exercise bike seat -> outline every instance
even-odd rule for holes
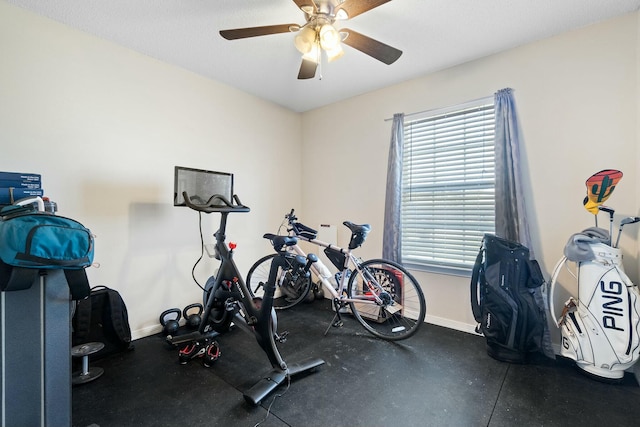
[[[297,244],[298,238],[291,236],[285,236],[277,235],[270,233],[263,234],[263,238],[270,240],[275,250],[279,252],[286,246],[292,246]]]

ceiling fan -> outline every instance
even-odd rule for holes
[[[335,22],[349,19],[375,8],[392,0],[293,0],[305,15],[306,23],[302,25],[294,24],[284,24],[224,30],[220,30],[220,35],[226,39],[231,40],[291,32],[297,32],[294,42],[296,47],[302,54],[302,62],[298,75],[298,79],[314,78],[323,50],[329,61],[335,60],[343,55],[342,42],[386,64],[392,64],[401,56],[402,51],[345,27],[338,30],[333,26]]]

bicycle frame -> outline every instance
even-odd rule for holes
[[[331,300],[335,314],[331,326],[338,327],[343,326],[342,313],[351,314],[362,326],[376,337],[393,341],[404,339],[413,335],[424,321],[426,310],[426,302],[420,285],[410,272],[400,264],[391,260],[381,259],[370,259],[364,260],[352,253],[364,243],[371,228],[369,224],[356,224],[350,221],[342,222],[351,232],[348,246],[344,248],[318,239],[318,231],[299,222],[292,208],[278,230],[278,234],[297,238],[296,243],[286,249],[293,255],[307,259],[306,271],[311,271],[319,280],[316,286],[321,287],[321,293]],[[280,270],[276,287],[276,310],[290,309],[303,301],[310,301],[306,298],[312,287],[312,279],[301,279],[294,268],[286,268]],[[262,257],[253,264],[247,275],[247,283],[254,295],[262,295],[269,271],[276,255],[271,254]],[[332,273],[322,261],[312,253],[308,254],[298,245],[299,241],[308,242],[323,249],[330,261],[340,272],[335,275],[335,282]],[[316,287],[311,299],[318,296]]]
[[[332,299],[344,303],[356,302],[358,303],[376,305],[384,305],[383,301],[378,296],[376,287],[372,284],[372,280],[365,271],[360,268],[359,258],[353,255],[351,249],[345,249],[317,239],[313,239],[290,232],[300,240],[306,241],[320,247],[332,249],[338,251],[345,256],[344,264],[340,270],[341,274],[337,289],[333,285],[330,280],[332,275],[324,263],[319,259],[315,262],[311,264],[311,270],[320,280],[324,289],[332,295]],[[347,285],[349,277],[346,273],[349,269],[349,265],[354,267],[352,274],[358,273],[367,280],[365,282],[371,291],[369,295],[364,295],[353,297],[347,296]],[[297,243],[287,248],[298,255],[306,257],[307,255]],[[397,309],[391,311],[397,311],[402,308],[397,306]]]

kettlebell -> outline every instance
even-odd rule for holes
[[[181,312],[179,308],[173,308],[165,311],[160,315],[159,322],[163,327],[163,331],[162,331],[165,336],[170,335],[175,335],[180,327],[179,322],[181,318]]]
[[[186,324],[189,329],[197,329],[200,325],[201,321],[201,317],[203,310],[203,305],[198,303],[194,303],[189,305],[184,308],[182,314],[186,321]],[[197,313],[189,314],[187,311],[197,309]]]

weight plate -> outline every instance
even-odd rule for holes
[[[72,384],[76,385],[79,384],[83,384],[94,380],[100,377],[104,373],[104,369],[99,367],[92,367],[85,375],[81,372],[74,372],[72,375]]]
[[[105,344],[100,342],[91,342],[89,343],[81,344],[73,347],[71,351],[72,356],[76,357],[80,357],[98,352],[104,348]]]

